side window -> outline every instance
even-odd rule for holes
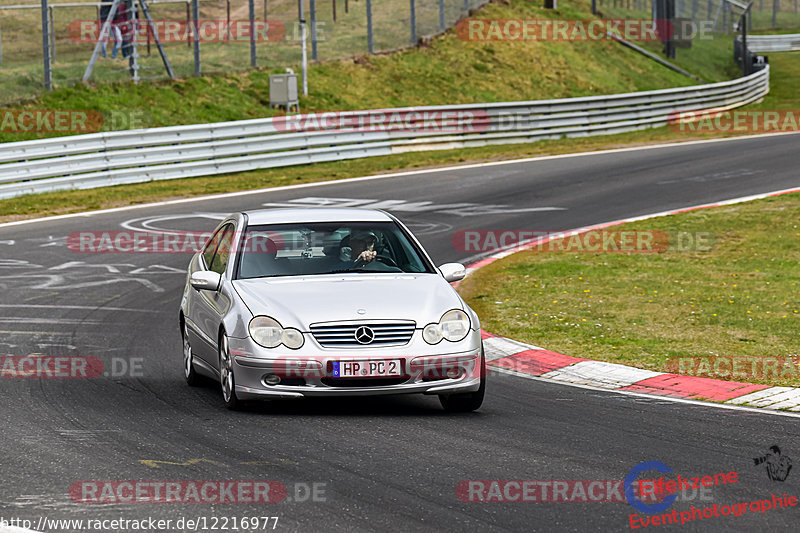
[[[222,228],[213,235],[206,244],[202,252],[206,268],[210,266],[214,253],[216,250],[219,239],[224,229]]]
[[[234,232],[233,225],[228,224],[224,227],[220,233],[219,241],[219,245],[209,265],[209,270],[222,274],[223,274],[227,266],[231,251]]]

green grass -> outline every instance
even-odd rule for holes
[[[450,31],[424,46],[386,55],[366,56],[311,64],[309,75],[309,95],[301,99],[301,110],[306,111],[367,109],[378,107],[526,100],[607,94],[690,85],[695,82],[613,42],[466,42]],[[66,109],[98,111],[108,118],[104,130],[126,128],[127,120],[110,120],[111,116],[132,117],[143,127],[152,127],[246,119],[270,116],[280,112],[269,108],[268,75],[291,65],[299,73],[298,56],[267,55],[265,70],[236,72],[236,61],[223,58],[220,65],[231,64],[224,75],[212,75],[136,85],[126,82],[105,84],[66,86],[14,107],[32,109]],[[483,18],[590,18],[588,0],[565,0],[558,11],[541,9],[530,3],[516,0],[512,5],[490,4],[473,16]],[[709,61],[709,68],[702,68],[704,80],[730,79],[733,71]],[[4,50],[4,79],[38,81],[37,75],[16,72],[7,63],[11,51]],[[0,142],[30,139],[47,135],[15,132],[0,132]],[[344,39],[331,31],[331,42],[321,43],[320,50],[335,46],[334,37]],[[189,48],[176,43],[174,54],[189,54]],[[236,56],[249,59],[247,48],[238,47]],[[65,77],[78,77],[83,70],[79,70]],[[2,94],[25,94],[22,89]],[[354,10],[364,2],[352,2]],[[721,54],[728,63],[731,55]]]
[[[482,319],[482,327],[491,332],[573,356],[624,364],[655,371],[675,371],[668,361],[686,357],[713,356],[744,358],[787,357],[800,354],[797,332],[800,321],[800,278],[800,193],[746,203],[680,214],[609,228],[613,230],[662,231],[672,236],[670,249],[659,253],[585,253],[549,251],[523,251],[488,265],[465,280],[458,289]],[[710,250],[682,249],[676,244],[678,234],[694,236],[701,232],[712,236]],[[800,379],[757,376],[747,381],[792,386],[800,386]]]

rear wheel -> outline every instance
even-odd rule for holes
[[[470,412],[480,408],[484,400],[486,384],[486,368],[485,359],[482,345],[480,364],[480,386],[478,390],[474,392],[445,395],[439,395],[440,403],[445,410],[449,412]]]
[[[237,397],[235,391],[235,381],[232,360],[230,354],[226,335],[222,333],[219,340],[219,364],[221,388],[225,405],[229,409],[234,410],[239,408],[241,403]]]
[[[184,320],[184,323],[182,329],[183,355],[184,378],[189,386],[195,386],[199,384],[200,378],[194,368],[192,351],[188,335],[187,327]]]

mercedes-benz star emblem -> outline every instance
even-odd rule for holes
[[[356,341],[361,344],[370,344],[374,339],[375,335],[372,329],[366,326],[361,326],[356,329],[354,335]]]

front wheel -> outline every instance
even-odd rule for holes
[[[183,358],[184,376],[186,381],[189,386],[194,386],[198,385],[200,381],[200,377],[194,368],[192,351],[188,335],[187,327],[184,320],[182,331],[183,353]]]
[[[235,381],[233,369],[233,365],[228,346],[227,336],[222,332],[219,341],[219,367],[221,388],[225,405],[228,409],[233,410],[238,409],[241,403],[237,397],[235,391]]]
[[[445,395],[439,395],[439,399],[442,406],[447,412],[471,412],[476,410],[481,407],[484,399],[486,386],[486,368],[485,359],[482,346],[481,352],[480,369],[480,385],[478,390],[474,392]]]

